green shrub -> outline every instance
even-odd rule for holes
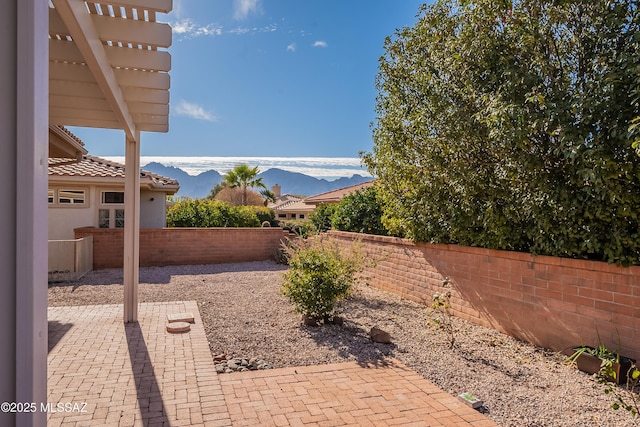
[[[333,210],[331,217],[331,223],[334,229],[353,232],[381,235],[388,235],[388,232],[382,223],[382,219],[383,209],[377,194],[377,189],[374,185],[363,190],[359,190],[344,197],[338,205]]]
[[[359,244],[350,245],[348,250],[341,251],[336,241],[332,239],[319,236],[308,239],[296,239],[287,243],[284,247],[290,268],[285,272],[281,292],[294,306],[295,311],[311,318],[329,320],[337,313],[337,303],[349,295],[360,271],[364,268],[365,264]]]
[[[275,212],[271,209],[267,207],[261,206],[247,206],[246,208],[250,209],[250,210],[254,211],[261,225],[266,221],[272,226],[278,226],[278,222],[275,217]]]
[[[331,219],[337,207],[337,204],[328,204],[324,203],[326,204],[321,204],[315,208],[313,212],[310,214],[309,218],[318,232],[323,232],[329,230],[331,227]]]
[[[258,218],[255,211],[251,207],[247,206],[230,206],[231,216],[230,221],[228,227],[260,227],[261,223]]]
[[[385,225],[393,232],[401,232],[414,241],[448,243],[572,258],[585,258],[626,265],[640,265],[640,159],[630,145],[628,127],[638,115],[638,2],[613,1],[480,1],[438,0],[422,7],[417,22],[386,39],[377,78],[376,118],[373,127],[373,152],[363,154],[363,161],[377,181],[385,205]]]
[[[204,226],[200,224],[208,223],[208,210],[205,205],[207,202],[197,199],[189,199],[177,202],[172,206],[167,209],[167,225],[170,227],[187,227]]]
[[[311,221],[301,220],[289,220],[285,221],[279,221],[279,226],[286,230],[290,231],[301,237],[305,238],[315,233],[316,230],[315,227]]]
[[[167,210],[167,226],[173,227],[260,227],[260,222],[255,212],[250,208],[242,206],[232,206],[226,203],[218,201],[199,199],[189,199],[176,203]]]

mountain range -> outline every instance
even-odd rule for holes
[[[333,181],[317,178],[300,173],[291,172],[276,168],[272,168],[260,173],[257,177],[262,179],[268,189],[277,184],[281,186],[282,194],[292,194],[309,196],[357,184],[371,180],[371,177],[366,177],[356,174],[349,178],[343,177]],[[177,196],[199,198],[206,197],[214,186],[223,180],[222,174],[214,170],[209,170],[193,177],[180,168],[164,165],[155,161],[142,166],[144,170],[177,180],[180,186]]]

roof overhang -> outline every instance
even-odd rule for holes
[[[50,125],[60,125],[117,129],[122,129],[129,139],[136,139],[136,131],[168,132],[169,96],[171,58],[168,52],[161,50],[171,46],[171,28],[168,24],[156,22],[156,13],[168,13],[172,8],[172,0],[112,0],[105,2],[95,2],[80,0],[50,0],[49,21],[49,119]]]
[[[49,175],[49,183],[54,186],[59,185],[71,185],[76,187],[89,186],[98,186],[102,188],[124,189],[125,179],[118,177],[97,177],[75,176],[71,176]],[[151,178],[147,177],[142,177],[140,181],[140,190],[166,193],[168,195],[175,194],[179,189],[179,184],[167,183],[162,183],[155,181]]]
[[[49,157],[56,158],[64,158],[76,161],[81,161],[83,155],[87,154],[87,151],[84,147],[82,141],[77,138],[63,127],[59,126],[49,125]]]

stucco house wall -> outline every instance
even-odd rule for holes
[[[93,186],[78,187],[87,190],[88,194],[87,202],[83,205],[78,206],[72,205],[49,205],[48,218],[49,229],[48,234],[48,240],[65,240],[74,239],[73,228],[84,227],[99,227],[98,210],[107,206],[101,204],[100,196],[102,191],[124,191],[123,188],[117,188],[91,185]],[[140,228],[161,228],[166,226],[166,193],[155,191],[141,191],[140,202]],[[50,189],[59,187],[50,185]],[[76,187],[64,186],[64,188],[74,188]]]
[[[141,191],[140,200],[140,228],[161,228],[166,227],[166,218],[167,200],[166,193],[159,195],[158,192],[146,191]]]
[[[104,192],[119,193],[124,192],[124,165],[92,156],[86,155],[80,163],[49,163],[48,240],[67,240],[74,239],[74,228],[85,227],[101,228],[100,210],[109,210],[109,228],[118,228],[122,226],[122,221],[117,225],[117,215],[124,211],[124,203],[104,203]],[[179,189],[177,181],[141,170],[140,217],[140,228],[161,228],[166,226],[167,195],[173,194]],[[75,193],[78,197],[71,200],[66,196],[70,193]]]

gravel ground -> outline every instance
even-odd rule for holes
[[[612,400],[591,377],[563,364],[563,356],[522,342],[489,329],[456,319],[456,348],[450,349],[444,332],[429,326],[429,311],[426,307],[363,285],[343,305],[344,325],[302,326],[300,317],[279,293],[282,273],[286,267],[269,261],[237,264],[140,268],[139,302],[197,300],[212,354],[224,354],[235,357],[260,357],[274,367],[326,364],[349,360],[372,361],[387,357],[396,358],[446,391],[456,395],[467,391],[484,401],[483,411],[502,426],[640,426],[640,419],[633,420],[626,411],[613,411],[610,407]],[[77,282],[49,285],[49,306],[106,304],[123,303],[122,269],[92,271]],[[367,334],[374,325],[392,334],[392,344],[373,344]]]

